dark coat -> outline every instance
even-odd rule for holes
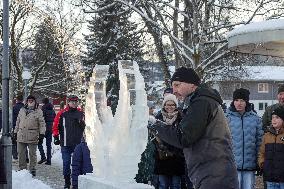
[[[0,106],[0,133],[2,129],[2,110]]]
[[[284,128],[281,128],[278,132],[277,134],[276,130],[272,127],[268,127],[267,132],[263,137],[263,140],[260,149],[258,161],[260,167],[263,168],[263,176],[265,181],[272,182],[284,182],[284,160],[283,162],[284,156]]]
[[[46,103],[48,104],[44,104],[41,109],[42,109],[44,118],[45,119],[46,127],[46,131],[51,132],[52,132],[52,129],[53,121],[56,115],[52,104],[50,103]]]
[[[92,173],[93,171],[93,167],[91,163],[90,152],[86,142],[82,142],[76,146],[72,157],[72,185],[74,186],[78,186],[78,177],[79,175],[83,175],[87,173]]]
[[[0,184],[6,184],[7,182],[6,178],[6,174],[4,162],[4,152],[3,152],[4,150],[2,144],[2,140],[0,140]]]
[[[15,128],[17,119],[19,113],[21,108],[24,107],[24,103],[20,102],[16,103],[13,107],[13,130]]]
[[[167,143],[163,141],[158,142],[157,140],[154,140],[155,146],[155,158],[154,173],[158,175],[159,175],[180,176],[185,174],[185,162],[183,153],[182,149],[178,148]],[[181,113],[179,113],[177,118],[176,120],[171,127],[176,127],[179,122],[181,119]],[[157,114],[156,119],[158,119],[164,122],[163,118],[162,113],[158,113],[160,114]],[[167,158],[162,158],[158,155],[160,154],[166,154],[170,154]]]
[[[63,146],[75,146],[81,142],[81,140],[85,126],[84,123],[84,114],[81,110],[77,108],[77,109],[67,107],[62,111],[57,114],[60,114],[55,116],[60,118],[58,124],[56,124],[57,122],[55,117],[53,128],[53,135],[58,137],[57,133],[59,133],[60,137],[60,145]]]
[[[198,87],[194,93],[185,100],[185,106],[186,113],[179,125],[179,129],[174,129],[166,127],[158,122],[154,129],[157,129],[158,135],[161,139],[177,147],[183,148],[183,150],[188,170],[188,174],[195,187],[199,189],[217,188],[224,189],[239,189],[238,184],[237,171],[232,150],[231,137],[226,119],[221,106],[222,102],[221,97],[211,89],[208,88]]]

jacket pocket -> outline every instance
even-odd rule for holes
[[[27,139],[28,141],[33,142],[37,142],[38,140],[39,135],[39,131],[35,129],[31,130],[26,131],[28,132]]]

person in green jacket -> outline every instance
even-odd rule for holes
[[[272,105],[267,107],[262,117],[263,129],[264,132],[267,132],[267,127],[271,126],[272,112],[277,108],[280,106],[284,106],[284,84],[283,84],[278,87],[278,93],[277,95],[278,103]]]

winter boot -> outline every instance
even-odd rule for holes
[[[30,172],[33,177],[37,176],[36,175],[36,170],[31,170]]]
[[[64,189],[70,189],[71,183],[70,175],[64,175],[65,185],[64,184]]]
[[[38,161],[38,164],[41,164],[47,161],[48,160],[44,157],[43,159],[42,157],[40,161]]]

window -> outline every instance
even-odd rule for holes
[[[263,103],[259,103],[259,110],[264,110]]]
[[[241,88],[241,83],[235,83],[235,89],[237,89]]]
[[[268,87],[268,83],[259,83],[258,86],[258,93],[268,93],[269,92]]]
[[[267,108],[268,104],[269,103],[259,103],[259,108],[257,109],[261,110],[265,110]]]

